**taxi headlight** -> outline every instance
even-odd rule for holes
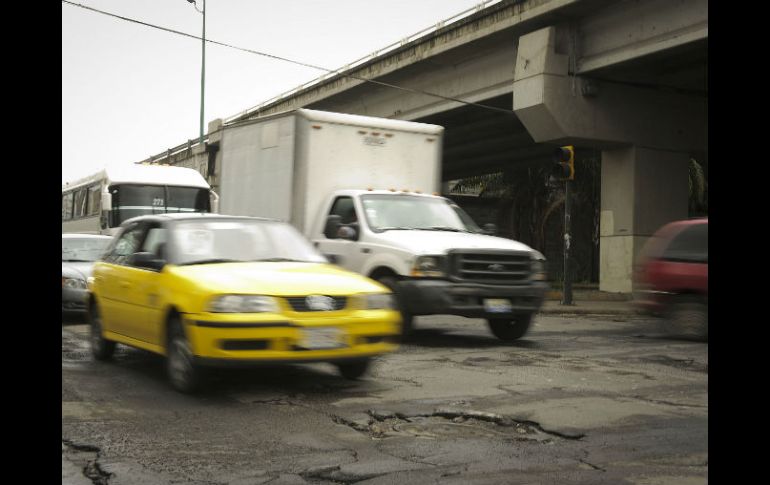
[[[62,288],[73,289],[85,289],[87,288],[85,280],[77,278],[62,277]]]
[[[253,295],[222,295],[212,299],[209,305],[209,311],[216,313],[259,313],[263,312],[278,313],[279,309],[278,305],[275,299],[269,296]]]
[[[394,309],[395,307],[394,300],[392,294],[386,293],[379,293],[377,294],[371,294],[363,295],[363,309],[369,310],[386,309]]]
[[[420,256],[416,258],[412,271],[412,276],[421,277],[445,277],[445,258],[442,256],[431,256]]]

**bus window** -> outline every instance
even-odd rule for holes
[[[204,189],[191,187],[174,187],[170,186],[167,189],[168,196],[167,205],[167,212],[210,212],[210,193],[208,189]]]
[[[157,186],[125,184],[111,187],[113,211],[113,220],[111,221],[113,225],[119,225],[124,221],[141,215],[165,213],[165,190],[163,186]]]
[[[74,199],[74,210],[73,217],[76,218],[82,217],[86,215],[86,204],[87,200],[86,195],[86,189],[80,189],[75,192]]]
[[[88,216],[98,216],[100,211],[101,196],[100,191],[101,186],[99,184],[93,185],[88,188],[87,206]]]
[[[69,192],[62,196],[62,220],[68,220],[72,218],[73,202],[73,193]]]

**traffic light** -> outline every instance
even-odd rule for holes
[[[552,169],[554,177],[561,180],[574,180],[575,171],[574,168],[574,147],[571,145],[558,147],[554,153],[553,160],[554,164]]]

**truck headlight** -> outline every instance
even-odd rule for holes
[[[445,257],[429,255],[430,256],[418,256],[415,261],[411,274],[416,277],[443,277],[446,275],[445,264]]]
[[[208,311],[216,313],[260,313],[264,312],[277,313],[280,311],[277,303],[275,299],[269,296],[253,295],[223,295],[213,298],[209,304]]]
[[[395,307],[394,300],[392,294],[386,293],[377,293],[375,294],[370,294],[362,295],[361,302],[362,300],[362,308],[367,310],[388,309],[394,309]]]
[[[547,276],[546,267],[546,259],[531,259],[531,269],[532,279],[536,281],[545,281]]]
[[[62,277],[62,288],[73,289],[85,289],[87,288],[85,280],[77,278],[66,277]]]

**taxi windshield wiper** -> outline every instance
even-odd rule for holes
[[[63,259],[62,262],[94,262],[94,260],[78,259]]]
[[[257,262],[310,262],[308,261],[295,259],[279,257],[274,257],[272,258],[268,258],[252,260],[252,261]]]
[[[214,258],[210,259],[205,259],[181,263],[180,266],[188,265],[209,264],[223,263],[238,262],[244,262],[241,260],[232,259],[218,258]]]

